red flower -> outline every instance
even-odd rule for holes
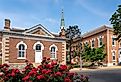
[[[25,76],[25,77],[21,79],[25,81],[29,79],[29,76]]]
[[[13,73],[12,71],[11,76],[14,77],[15,75],[14,71]]]
[[[44,74],[48,71],[45,69],[44,69],[42,70],[42,74]]]
[[[38,68],[41,69],[42,69],[42,65],[39,65]]]
[[[19,73],[20,72],[17,68],[15,71],[15,73]]]
[[[47,70],[45,74],[48,74],[52,72],[51,70]]]
[[[3,68],[4,66],[9,67],[9,65],[5,63],[4,65],[3,63]]]
[[[74,75],[74,73],[70,73],[69,71],[68,76],[69,77],[73,77]]]
[[[56,61],[52,61],[51,63],[52,67],[53,65],[57,65],[57,62]]]
[[[55,75],[58,76],[62,76],[61,72],[56,72]]]
[[[68,78],[70,77],[66,77],[64,80],[64,82],[73,82]]]
[[[42,75],[38,75],[37,78],[39,80],[46,78]]]
[[[65,65],[61,65],[60,68],[61,71],[63,71],[67,69],[67,66]]]
[[[32,75],[36,75],[38,73],[34,70],[31,70],[28,75],[31,76]]]

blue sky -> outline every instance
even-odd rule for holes
[[[118,5],[121,4],[121,0],[0,0],[0,29],[3,29],[4,25],[4,19],[7,18],[11,20],[11,27],[13,28],[17,27],[18,28],[29,28],[35,25],[40,24],[41,24],[46,27],[49,31],[54,32],[59,32],[60,26],[61,11],[63,8],[64,12],[65,22],[66,27],[76,25],[78,25],[82,32],[83,33],[84,33],[99,27],[103,25],[110,25],[110,21],[109,20],[111,16],[117,8]]]

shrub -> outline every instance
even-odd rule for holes
[[[55,61],[50,62],[50,61],[49,57],[48,59],[44,57],[41,65],[39,65],[36,69],[31,62],[30,64],[27,60],[26,63],[27,64],[25,68],[21,71],[17,69],[9,69],[9,65],[6,64],[0,65],[0,79],[2,79],[6,82],[73,82],[77,80],[77,79],[81,81],[79,82],[88,82],[88,77],[86,76],[76,74],[78,73],[73,73],[69,72],[70,68],[70,67],[65,66],[67,65],[63,65],[59,64]]]

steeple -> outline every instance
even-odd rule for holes
[[[61,17],[61,22],[60,27],[61,31],[63,29],[65,29],[65,25],[64,18],[64,13],[62,8]]]

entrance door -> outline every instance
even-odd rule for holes
[[[37,44],[35,50],[35,63],[41,63],[42,61],[42,54],[41,45],[39,44]]]

